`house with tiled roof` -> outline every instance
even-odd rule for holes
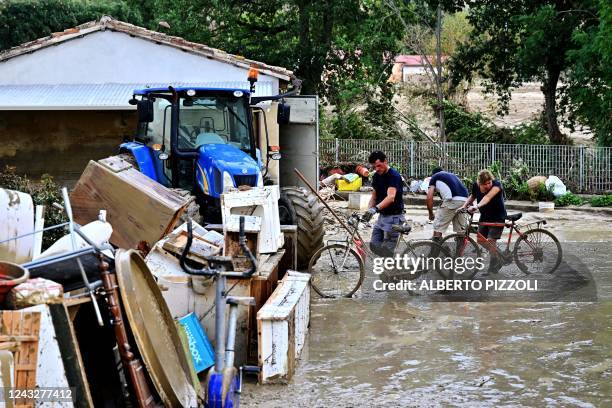
[[[131,135],[135,128],[135,107],[128,103],[134,89],[175,85],[248,88],[247,73],[252,66],[257,66],[260,73],[255,95],[260,96],[279,94],[294,78],[293,73],[287,69],[252,60],[180,38],[133,25],[105,16],[100,19],[17,46],[0,53],[0,166],[11,165],[35,177],[45,172],[60,174],[69,181],[75,181],[89,159],[101,158],[113,154],[123,137]]]

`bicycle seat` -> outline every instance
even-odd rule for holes
[[[402,234],[408,234],[411,230],[411,226],[405,225],[401,225],[397,224],[399,225],[392,225],[392,228],[393,230]]]
[[[516,214],[507,215],[506,218],[508,220],[514,222],[522,218],[522,213],[514,213]]]

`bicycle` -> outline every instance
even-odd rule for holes
[[[209,256],[205,258],[210,266],[200,269],[195,269],[187,264],[187,257],[193,240],[192,223],[190,217],[187,222],[187,241],[180,258],[180,266],[189,275],[206,276],[214,278],[216,283],[215,300],[215,364],[208,372],[205,389],[206,393],[205,408],[239,408],[240,396],[242,389],[242,372],[253,373],[259,373],[259,367],[253,366],[240,366],[239,371],[234,367],[235,347],[235,340],[237,324],[237,314],[239,305],[250,307],[255,305],[255,299],[251,297],[228,296],[230,289],[226,291],[226,281],[228,277],[238,279],[246,279],[252,276],[257,267],[257,260],[246,244],[245,224],[244,217],[240,216],[239,221],[239,245],[251,266],[248,270],[241,272],[232,271],[233,267],[232,258],[224,256]],[[226,304],[229,305],[226,331]]]
[[[355,212],[348,219],[348,225],[353,228],[344,240],[330,240],[311,257],[308,267],[311,278],[312,287],[318,295],[325,298],[344,297],[351,297],[362,285],[365,275],[365,262],[368,256],[374,258],[378,256],[369,250],[364,244],[357,232],[360,222],[368,222]],[[450,257],[450,253],[439,244],[429,240],[404,240],[403,238],[410,233],[412,227],[405,225],[393,225],[392,229],[400,234],[392,254],[395,258],[402,243],[406,245],[406,249],[401,254],[402,258],[420,258],[425,259],[431,256],[439,257],[443,255]],[[452,271],[446,274],[437,268],[432,268],[424,263],[420,268],[406,274],[402,278],[418,282],[434,270],[445,279],[451,279]],[[401,276],[397,275],[391,278],[396,280]]]
[[[495,254],[504,266],[514,262],[520,270],[527,275],[537,273],[553,273],[561,263],[562,257],[562,250],[559,240],[549,231],[542,227],[547,224],[546,219],[523,225],[517,225],[517,221],[522,218],[522,213],[507,215],[504,222],[473,222],[473,215],[465,209],[460,209],[455,216],[462,216],[469,213],[469,220],[465,232],[452,234],[443,238],[440,244],[456,258],[462,257],[476,259],[482,256],[481,245],[491,254]],[[507,239],[505,249],[501,250],[478,231],[478,226],[501,227],[508,228],[510,232]],[[466,270],[463,275],[470,279],[476,275],[478,269]],[[519,236],[511,250],[512,236],[514,232]],[[477,242],[469,235],[476,233]],[[550,248],[550,253],[546,252]]]

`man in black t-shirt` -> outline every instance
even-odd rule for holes
[[[380,214],[376,223],[373,229],[370,246],[373,252],[383,256],[392,256],[396,244],[399,236],[398,232],[392,230],[392,225],[401,224],[405,222],[404,214],[403,191],[403,182],[400,174],[389,166],[386,156],[382,151],[375,151],[370,154],[368,162],[373,165],[375,172],[372,181],[373,190],[369,205],[369,209],[364,216],[367,221],[376,213]]]
[[[485,169],[479,172],[477,182],[473,184],[471,193],[462,208],[467,208],[470,213],[480,212],[479,222],[494,223],[504,223],[507,214],[504,203],[503,187],[499,181],[495,180],[491,172]],[[480,225],[478,231],[488,240],[491,245],[496,245],[496,241],[500,238],[504,227],[500,226],[488,226]],[[501,260],[497,259],[496,254],[491,254],[489,272],[497,272],[501,266]],[[477,204],[470,206],[475,200]]]

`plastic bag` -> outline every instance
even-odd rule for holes
[[[555,197],[559,197],[567,193],[567,189],[565,185],[558,177],[554,176],[549,176],[545,182],[545,186],[549,191],[550,189]]]
[[[428,191],[429,185],[429,184],[431,177],[426,177],[421,183],[419,189],[420,192],[425,193]]]

